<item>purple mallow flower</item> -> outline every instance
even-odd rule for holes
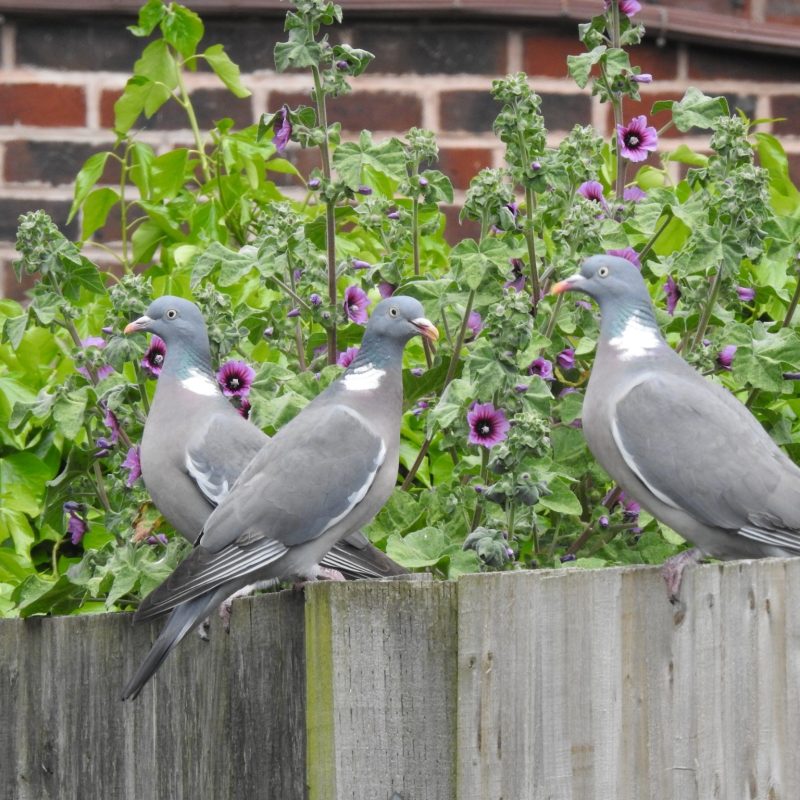
[[[630,18],[641,10],[641,3],[637,0],[619,0],[619,7],[620,13],[624,14]],[[611,0],[605,0],[605,10],[608,11],[611,6]]]
[[[531,362],[528,368],[528,375],[537,375],[546,381],[551,381],[555,378],[553,374],[552,362],[542,357],[540,357]]]
[[[132,446],[128,451],[125,459],[120,466],[128,471],[128,476],[126,480],[126,487],[131,488],[136,481],[141,475],[140,451],[138,446]]]
[[[390,282],[382,281],[377,284],[378,291],[382,299],[385,299],[392,296],[398,287]]]
[[[647,118],[643,114],[631,119],[627,126],[617,125],[618,144],[622,156],[634,162],[639,162],[646,159],[649,151],[657,150],[658,136],[655,128],[647,125]]]
[[[344,307],[347,317],[353,322],[360,324],[366,324],[368,317],[366,309],[371,303],[370,299],[364,291],[359,287],[355,285],[351,285],[345,290],[344,297]]]
[[[423,188],[428,186],[429,182],[425,177],[420,176],[418,181],[419,185],[419,186]]]
[[[243,361],[231,360],[222,365],[217,373],[217,379],[224,395],[231,397],[246,397],[249,393],[251,387],[255,376],[255,370]]]
[[[628,247],[627,248],[617,249],[610,249],[606,251],[607,254],[617,256],[625,259],[641,270],[641,263],[638,255],[632,248]]]
[[[506,439],[510,425],[502,409],[497,409],[490,403],[483,404],[475,403],[467,415],[467,420],[469,428],[468,443],[490,448]]]
[[[530,165],[531,170],[535,171],[539,171],[540,170],[542,166],[540,162],[538,161],[532,161]]]
[[[469,316],[467,322],[467,332],[466,341],[471,341],[476,338],[484,327],[481,316],[478,312],[472,311]]]
[[[429,404],[423,400],[417,401],[416,408],[411,413],[416,416],[420,416],[425,410],[429,408]]]
[[[70,537],[71,543],[75,545],[79,544],[88,529],[88,524],[85,517],[85,505],[73,501],[68,501],[63,504],[63,511],[68,515],[67,528],[66,532]]]
[[[386,216],[389,219],[395,220],[399,220],[400,218],[400,212],[396,210],[394,211],[388,212]]]
[[[727,370],[731,369],[733,359],[738,348],[736,345],[725,345],[719,353],[717,357],[717,362],[723,369]]]
[[[166,535],[162,533],[157,533],[159,534],[148,536],[146,542],[151,545],[157,545],[159,544],[164,545],[168,545],[168,539]]]
[[[523,273],[524,262],[520,259],[516,258],[511,258],[510,263],[512,267],[512,278],[507,281],[504,285],[504,288],[509,289],[513,289],[518,292],[522,292],[525,287],[525,277]]]
[[[98,437],[95,442],[96,449],[94,453],[94,458],[102,458],[106,456],[110,453],[114,443],[109,439],[105,437]]]
[[[352,259],[352,265],[353,269],[358,270],[365,270],[371,268],[371,264],[363,260],[357,259]]]
[[[337,60],[335,64],[340,71],[344,71],[349,69],[349,63],[345,60]]]
[[[351,346],[338,354],[336,363],[340,366],[347,368],[357,356],[359,352],[359,347],[355,346]]]
[[[150,344],[141,361],[141,365],[152,377],[157,378],[161,372],[164,362],[166,354],[166,346],[164,342],[160,337],[153,335],[151,339]]]
[[[598,523],[601,528],[608,528],[610,523],[609,517],[606,515],[601,515],[598,519]]]
[[[239,407],[237,409],[238,413],[245,419],[248,419],[251,409],[251,405],[248,399],[245,397],[240,399]]]
[[[557,364],[563,369],[572,369],[575,365],[575,352],[574,348],[568,347],[561,351],[556,357]]]
[[[736,286],[736,292],[739,298],[743,302],[750,302],[754,300],[756,295],[756,291],[753,287]]]
[[[120,432],[120,428],[118,420],[115,414],[110,409],[106,408],[104,415],[104,424],[111,430],[111,444],[116,444],[119,438]]]
[[[623,196],[623,200],[633,202],[639,202],[647,197],[647,193],[635,185],[624,189]]]
[[[578,193],[587,199],[597,202],[605,208],[607,208],[607,203],[605,198],[602,184],[597,181],[586,181],[579,186],[577,190]]]
[[[273,122],[273,129],[274,133],[272,141],[278,153],[283,153],[290,140],[292,132],[292,126],[289,117],[289,111],[288,106],[284,105],[276,115]]]
[[[675,310],[677,303],[681,296],[681,292],[675,280],[670,276],[668,276],[664,286],[664,291],[666,295],[666,308],[667,312],[670,316],[674,315]]]

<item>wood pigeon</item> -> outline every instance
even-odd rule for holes
[[[205,322],[197,306],[187,300],[171,296],[163,296],[152,303],[144,315],[124,328],[126,334],[145,331],[158,335],[166,344],[166,352],[142,438],[140,459],[143,479],[156,507],[172,526],[192,543],[196,541],[208,517],[255,455],[269,442],[269,437],[254,425],[245,420],[223,395],[213,371]],[[382,578],[407,572],[371,543],[357,531],[335,546],[322,558],[322,566],[336,570],[350,578]]]
[[[134,698],[169,653],[214,607],[244,585],[264,579],[315,578],[321,558],[339,541],[370,521],[386,502],[394,489],[398,470],[402,403],[402,355],[406,342],[419,333],[434,341],[439,335],[416,299],[395,295],[377,305],[367,325],[361,349],[346,371],[276,434],[269,444],[260,450],[208,518],[193,551],[160,586],[144,599],[134,619],[141,622],[172,611],[165,627],[147,657],[123,691],[123,699]],[[215,473],[202,462],[192,461],[197,482],[217,485]]]
[[[781,451],[746,407],[722,386],[702,376],[669,347],[658,328],[648,290],[637,268],[625,259],[604,254],[588,258],[577,273],[553,286],[552,293],[579,291],[589,295],[600,305],[601,325],[596,357],[586,392],[582,416],[583,429],[590,450],[613,479],[647,511],[697,546],[665,563],[664,574],[672,601],[677,600],[682,569],[703,555],[721,559],[800,555],[800,469]]]

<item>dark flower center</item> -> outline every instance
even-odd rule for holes
[[[629,147],[635,147],[639,146],[640,142],[640,138],[637,134],[629,132],[627,136],[627,143]]]
[[[228,382],[230,387],[234,389],[238,389],[241,384],[240,378],[236,376],[230,377]]]
[[[154,353],[151,357],[151,362],[154,366],[159,367],[163,365],[164,357],[161,353]]]
[[[476,427],[477,433],[481,436],[485,437],[491,435],[493,431],[493,426],[489,420],[484,419],[479,421]]]

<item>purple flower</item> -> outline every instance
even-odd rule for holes
[[[394,211],[388,212],[386,216],[389,219],[395,220],[399,220],[400,218],[400,212],[396,210]]]
[[[248,399],[245,397],[240,399],[239,406],[237,410],[240,415],[245,419],[248,419],[251,409],[251,405]]]
[[[607,208],[607,203],[605,198],[602,184],[597,181],[588,181],[583,183],[578,187],[577,192],[587,199],[597,202],[605,208]]]
[[[791,380],[795,381],[800,380],[800,372],[783,372],[782,376],[784,380]]]
[[[639,202],[647,197],[647,193],[635,185],[624,189],[623,198],[626,201],[635,202]]]
[[[120,432],[120,428],[118,420],[114,413],[106,407],[104,417],[104,424],[111,430],[111,443],[116,444],[119,438]]]
[[[63,511],[68,514],[67,528],[66,532],[70,537],[71,543],[78,546],[88,529],[88,524],[85,518],[85,506],[74,501],[69,501],[63,504]]]
[[[750,302],[754,300],[756,295],[756,291],[753,287],[736,286],[736,292],[739,298],[743,302]]]
[[[628,247],[627,248],[617,249],[610,249],[606,251],[607,254],[617,256],[625,259],[641,270],[641,263],[638,254],[632,248]]]
[[[572,369],[575,365],[575,352],[574,348],[568,347],[561,351],[556,357],[557,364],[563,369]]]
[[[312,306],[319,306],[323,303],[321,296],[316,293],[312,293],[309,298],[309,302],[310,302]]]
[[[475,403],[467,415],[467,420],[470,431],[468,437],[468,443],[483,446],[490,448],[506,439],[510,425],[502,409],[497,409],[490,403],[483,404]]]
[[[222,365],[217,373],[217,379],[224,395],[230,397],[246,397],[249,393],[252,384],[255,377],[255,370],[243,361],[231,360]]]
[[[514,385],[514,392],[521,394],[527,392],[529,388],[529,384],[520,384],[522,383]]]
[[[609,516],[603,515],[598,518],[598,523],[601,528],[608,528],[610,523]]]
[[[640,505],[635,500],[624,498],[622,501],[623,505],[622,510],[622,517],[624,522],[631,523],[637,522],[640,511]]]
[[[371,268],[371,264],[363,260],[357,259],[352,259],[352,265],[353,269],[358,270],[365,270]]]
[[[642,84],[648,84],[652,83],[653,79],[652,74],[648,73],[643,73],[636,75],[632,75],[631,78],[634,82]]]
[[[265,339],[270,338],[274,335],[274,327],[272,326],[267,326],[263,332],[263,336]]]
[[[313,178],[309,180],[307,185],[309,189],[314,190],[318,189],[321,185],[321,180],[318,178]]]
[[[559,399],[563,398],[578,391],[575,387],[566,386],[561,389],[558,394]]]
[[[530,165],[531,170],[535,171],[539,171],[540,170],[542,166],[540,162],[538,161],[532,161]]]
[[[359,194],[363,196],[368,196],[372,194],[373,190],[369,187],[365,185],[360,185],[356,191]]]
[[[562,563],[566,563],[574,561],[577,559],[577,555],[569,553],[559,557],[561,562]]]
[[[160,337],[153,335],[148,349],[141,360],[141,365],[152,377],[157,378],[161,372],[164,363],[166,352],[166,346],[164,342]]]
[[[724,369],[730,371],[735,354],[738,349],[736,345],[727,345],[718,353],[717,360],[718,364]]]
[[[114,330],[115,329],[111,326],[105,326],[101,328],[101,331],[107,335],[109,335],[113,334]]]
[[[385,299],[392,296],[396,290],[397,286],[391,283],[384,281],[378,283],[377,289],[382,299]]]
[[[84,350],[93,347],[101,350],[106,347],[106,341],[101,337],[88,337],[85,339],[81,340],[81,346]],[[109,365],[105,364],[94,368],[94,371],[98,381],[101,381],[114,372],[114,368]],[[76,368],[79,373],[84,376],[87,380],[91,380],[89,371],[87,367],[80,366]]]
[[[631,120],[627,126],[617,125],[618,144],[622,156],[634,162],[639,162],[646,159],[649,151],[653,151],[657,149],[658,139],[656,129],[647,125],[647,119],[645,115],[639,115]]]
[[[105,437],[98,437],[95,442],[96,449],[94,453],[94,458],[102,458],[106,456],[110,453],[114,443],[109,439]]]
[[[292,126],[289,117],[289,110],[286,104],[281,109],[275,116],[273,122],[273,128],[274,134],[272,141],[278,153],[283,153],[290,140],[292,132]]]
[[[335,62],[336,67],[341,71],[349,70],[349,63],[345,60],[339,60]]]
[[[591,302],[584,300],[578,300],[574,302],[576,308],[581,308],[588,311],[591,311]]]
[[[531,362],[528,368],[528,375],[537,375],[546,381],[552,381],[554,378],[552,366],[552,362],[542,357],[540,357]]]
[[[344,297],[344,307],[347,317],[353,322],[360,324],[366,324],[368,317],[366,309],[371,303],[367,295],[361,288],[356,285],[351,285],[345,290]]]
[[[641,4],[636,0],[619,0],[619,7],[620,13],[624,14],[630,18],[641,10]],[[605,10],[608,11],[611,5],[611,0],[605,0]]]
[[[515,258],[509,259],[512,269],[512,278],[507,281],[504,285],[504,289],[513,289],[518,292],[524,291],[525,285],[525,278],[523,272],[524,263],[521,259]]]
[[[681,291],[672,276],[668,276],[664,286],[667,301],[666,306],[667,313],[672,316],[674,313],[677,303],[681,296]]]
[[[478,312],[472,311],[469,315],[467,322],[467,329],[468,333],[465,340],[468,341],[473,341],[479,334],[484,327],[481,316]]]
[[[159,545],[157,544],[168,545],[168,539],[166,535],[162,533],[155,534],[157,535],[147,537],[146,542],[151,545]]]
[[[339,353],[336,360],[337,365],[348,368],[358,354],[360,348],[356,346],[351,346],[344,351]]]
[[[141,475],[141,468],[139,446],[132,446],[127,452],[125,460],[122,462],[121,467],[129,472],[126,482],[126,487],[131,488],[135,482]]]
[[[425,410],[429,408],[429,404],[423,400],[417,401],[416,408],[411,413],[416,416],[420,416]]]
[[[418,368],[412,368],[410,371],[411,375],[415,377],[421,377],[425,371],[421,368],[417,367]]]
[[[287,318],[294,318],[299,317],[301,313],[299,308],[296,307],[291,309],[287,312]]]
[[[425,177],[420,176],[418,181],[419,185],[419,186],[423,188],[428,186],[429,182]]]

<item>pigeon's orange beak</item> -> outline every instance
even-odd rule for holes
[[[417,328],[424,337],[434,342],[438,340],[439,336],[439,331],[434,324],[425,317],[412,320],[412,324]]]
[[[148,325],[153,322],[152,318],[145,315],[137,319],[130,323],[125,327],[123,332],[127,335],[136,332],[148,330]]]
[[[580,284],[584,279],[580,273],[577,273],[561,281],[554,284],[550,289],[550,293],[558,295],[562,294],[573,289],[578,288]]]

